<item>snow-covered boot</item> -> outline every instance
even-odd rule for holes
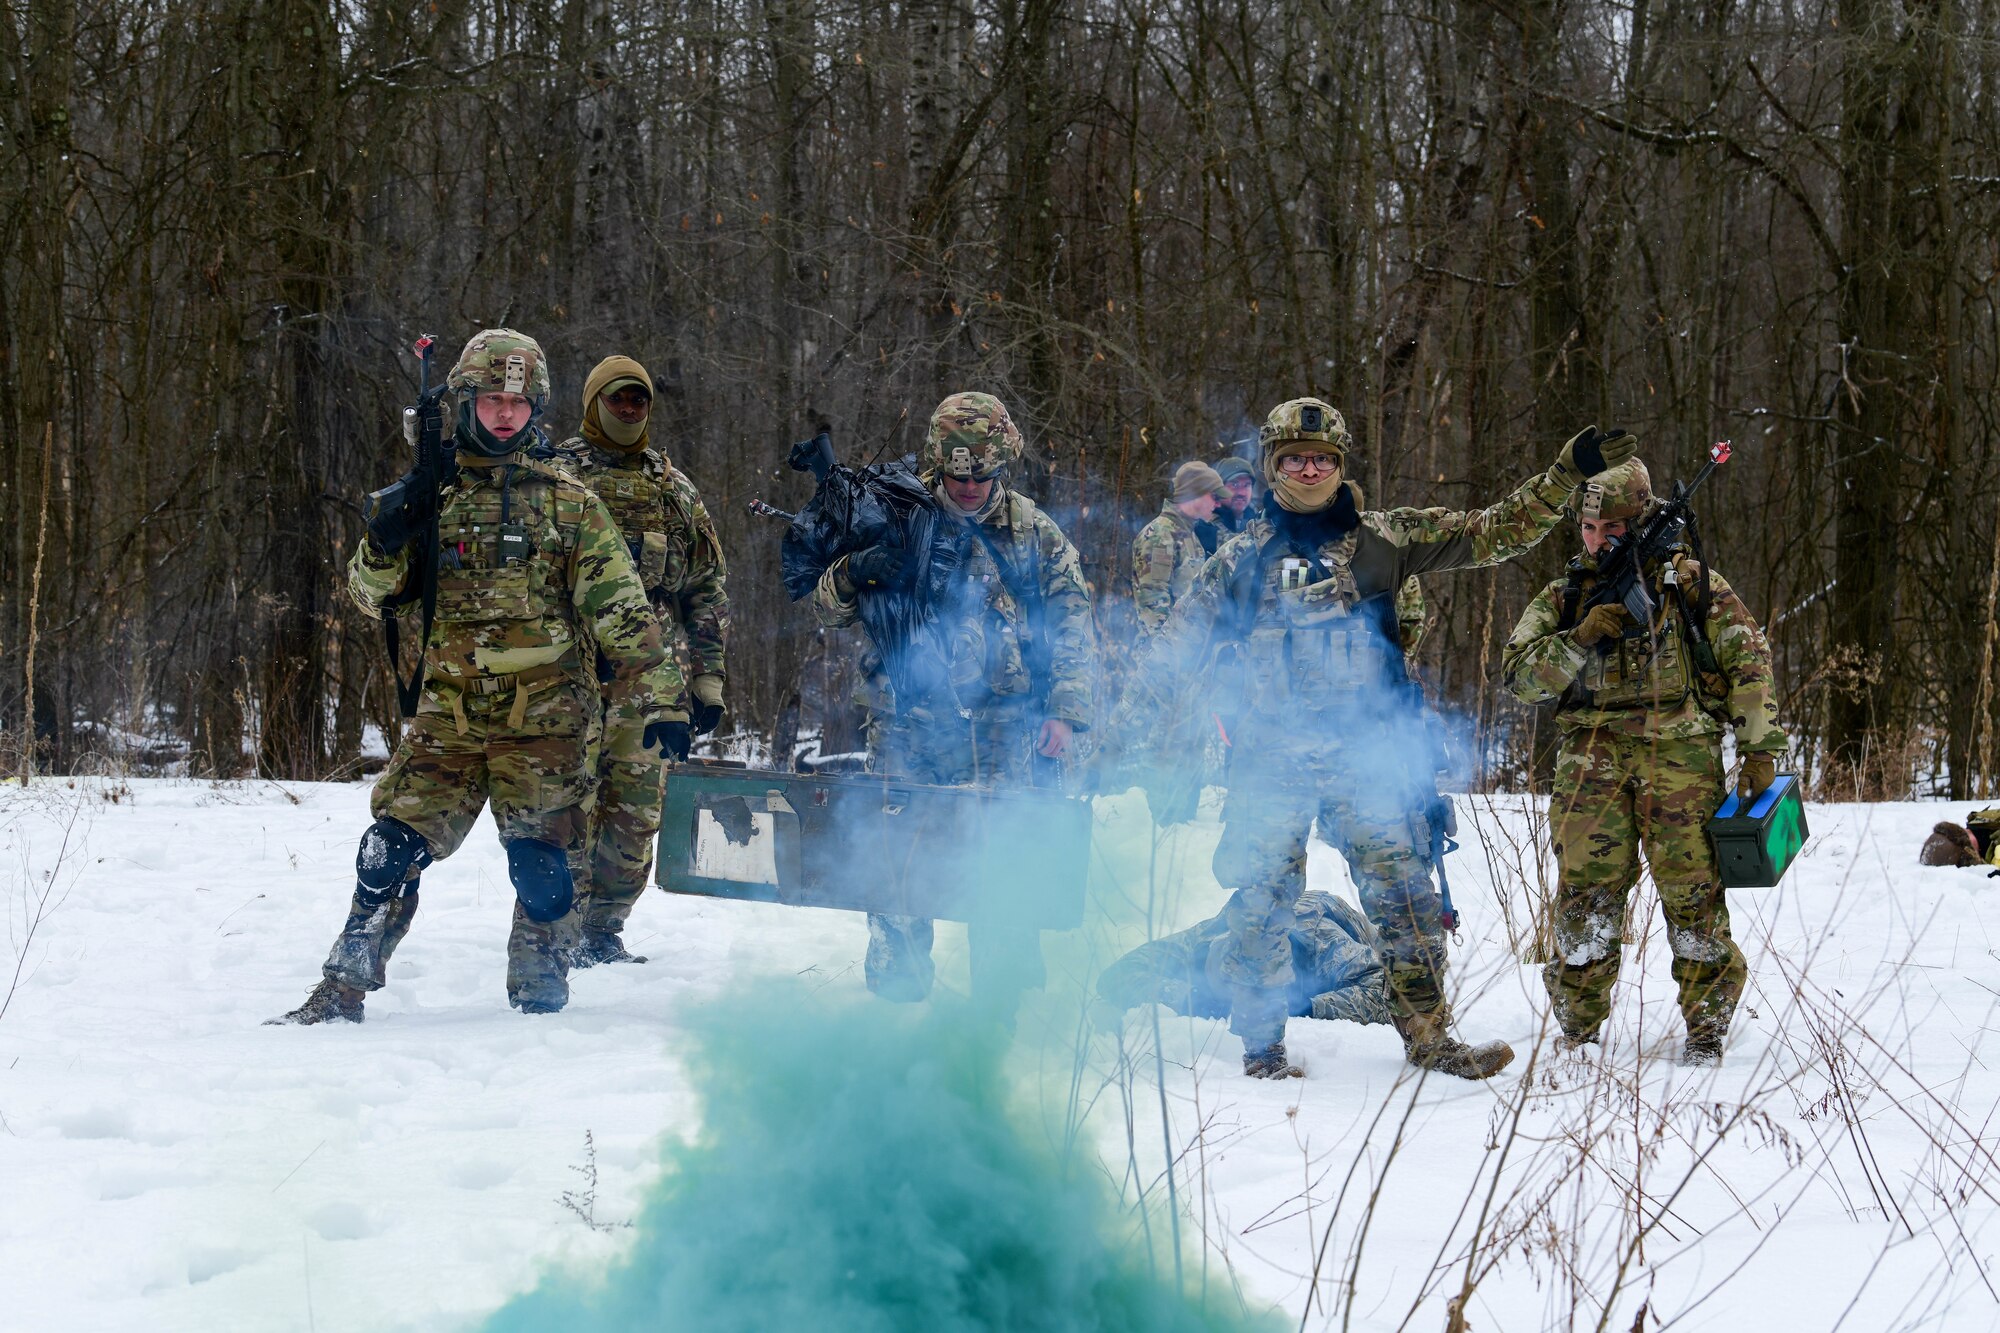
[[[265,1025],[310,1025],[336,1020],[358,1023],[364,1021],[364,992],[329,978],[323,978],[299,1007],[281,1016],[265,1021]]]
[[[1722,1054],[1726,1033],[1707,1029],[1698,1031],[1691,1031],[1678,1058],[1678,1064],[1684,1067],[1718,1067],[1722,1062]]]
[[[625,947],[619,932],[594,930],[586,928],[579,943],[571,953],[570,962],[571,969],[581,969],[608,963],[625,963],[644,964],[648,957],[630,953]]]
[[[1497,1041],[1471,1046],[1451,1036],[1448,1031],[1449,1015],[1444,1009],[1423,1013],[1406,1013],[1396,1018],[1395,1025],[1405,1043],[1407,1060],[1418,1067],[1467,1079],[1478,1080],[1492,1077],[1510,1064],[1515,1055],[1508,1043]]]
[[[1303,1078],[1303,1070],[1288,1061],[1285,1048],[1281,1041],[1268,1046],[1254,1049],[1246,1047],[1243,1058],[1244,1072],[1248,1077],[1268,1079]]]

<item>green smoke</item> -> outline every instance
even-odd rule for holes
[[[691,1068],[702,1092],[704,1129],[695,1141],[668,1147],[664,1172],[637,1219],[634,1248],[601,1279],[554,1274],[491,1317],[486,1333],[619,1330],[814,1330],[818,1333],[972,1333],[979,1330],[1090,1333],[1262,1330],[1280,1325],[1175,1290],[1171,1262],[1149,1263],[1095,1162],[1078,1160],[1067,1170],[1042,1135],[1024,1131],[1003,1060],[1007,1037],[943,997],[918,1011],[869,1000],[835,1006],[796,988],[721,1004],[703,1024]]]

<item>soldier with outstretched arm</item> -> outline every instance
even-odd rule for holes
[[[415,545],[424,536],[436,541],[435,617],[423,648],[422,695],[372,796],[373,823],[361,837],[350,909],[316,986],[302,1006],[274,1022],[362,1021],[364,995],[384,985],[386,965],[415,915],[421,871],[455,852],[490,799],[516,897],[507,968],[508,1001],[524,1013],[554,1013],[566,1004],[573,893],[570,857],[581,850],[585,824],[584,730],[596,703],[584,651],[591,642],[629,686],[646,744],[662,750],[677,727],[685,732],[684,690],[626,548],[606,508],[570,474],[529,457],[551,389],[545,358],[537,342],[511,329],[488,329],[469,341],[447,381],[457,396],[455,472],[430,513],[410,500],[378,509],[349,566],[349,590],[362,610],[379,616],[427,558]]]
[[[1429,862],[1433,751],[1398,641],[1396,593],[1412,575],[1500,563],[1528,551],[1557,524],[1565,503],[1585,478],[1632,455],[1630,436],[1587,429],[1565,444],[1552,466],[1485,510],[1413,509],[1365,510],[1343,467],[1352,441],[1339,411],[1308,397],[1275,407],[1260,432],[1267,496],[1260,512],[1207,563],[1145,659],[1121,709],[1121,720],[1169,719],[1188,680],[1227,642],[1244,666],[1250,708],[1238,727],[1214,873],[1231,895],[1225,913],[1229,929],[1209,956],[1209,967],[1230,1002],[1230,1028],[1243,1039],[1245,1073],[1259,1077],[1297,1076],[1283,1045],[1293,964],[1289,940],[1304,879],[1307,838],[1314,828],[1345,856],[1378,937],[1389,994],[1410,1063],[1467,1078],[1489,1078],[1513,1058],[1503,1041],[1472,1047],[1451,1036],[1443,982],[1445,955],[1440,903]]]
[[[1502,655],[1505,684],[1523,702],[1553,706],[1561,736],[1550,806],[1559,876],[1553,957],[1543,973],[1564,1046],[1572,1050],[1597,1042],[1620,966],[1623,925],[1643,846],[1658,889],[1687,1036],[1680,1060],[1691,1065],[1717,1064],[1746,979],[1745,961],[1733,941],[1719,870],[1704,826],[1725,794],[1721,736],[1732,729],[1741,760],[1736,789],[1746,802],[1771,784],[1788,740],[1776,721],[1771,654],[1760,628],[1724,579],[1683,546],[1644,575],[1660,619],[1653,626],[1634,626],[1624,605],[1614,599],[1583,611],[1597,585],[1598,566],[1613,541],[1627,539],[1656,505],[1646,467],[1636,457],[1589,483],[1578,496],[1576,510],[1584,552],[1534,598],[1518,622]]]

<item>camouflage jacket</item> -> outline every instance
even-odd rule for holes
[[[1165,626],[1175,602],[1184,595],[1207,556],[1193,522],[1170,500],[1164,502],[1160,513],[1141,530],[1133,544],[1133,600],[1142,634],[1150,636]]]
[[[1017,578],[1040,592],[1040,627],[1030,623],[1030,612],[1009,588],[984,540],[972,541],[965,574],[981,594],[971,600],[971,620],[951,634],[956,660],[947,666],[963,706],[974,709],[1018,703],[1084,731],[1092,725],[1096,648],[1090,589],[1083,576],[1079,555],[1054,521],[1026,497],[1009,490],[980,522],[985,537],[1002,553]],[[812,598],[817,619],[829,628],[851,625],[859,619],[853,592],[841,560],[823,574]],[[895,713],[895,704],[877,653],[869,651],[857,700],[874,712]],[[1046,699],[1035,699],[1027,663],[1038,647],[1048,655],[1049,681]]]
[[[1788,741],[1777,722],[1771,655],[1763,633],[1733,590],[1712,568],[1707,570],[1710,604],[1704,626],[1720,672],[1706,674],[1697,666],[1677,602],[1664,591],[1661,568],[1653,574],[1653,598],[1663,612],[1654,648],[1644,639],[1616,639],[1609,654],[1578,646],[1573,628],[1560,627],[1568,576],[1543,587],[1524,612],[1503,651],[1502,670],[1507,689],[1529,704],[1558,703],[1557,722],[1565,735],[1600,727],[1628,735],[1687,740],[1721,733],[1725,725],[1734,729],[1739,751],[1783,751]],[[1695,589],[1701,566],[1685,555],[1674,558],[1692,613],[1700,615]],[[1595,584],[1595,562],[1585,555],[1573,562],[1581,603]]]
[[[627,546],[652,605],[662,618],[664,636],[681,653],[686,674],[725,677],[725,652],[730,623],[725,560],[714,526],[693,483],[655,448],[629,454],[598,448],[579,436],[535,453],[584,481],[605,504]]]
[[[1353,614],[1365,604],[1394,616],[1395,598],[1412,575],[1497,564],[1530,550],[1558,523],[1571,490],[1552,471],[1533,476],[1501,501],[1481,511],[1415,508],[1360,512],[1350,484],[1330,508],[1312,515],[1289,515],[1269,505],[1206,563],[1141,661],[1119,712],[1122,729],[1144,726],[1147,734],[1128,738],[1141,746],[1158,743],[1157,728],[1172,718],[1183,683],[1199,676],[1225,645],[1247,671],[1246,694],[1260,705],[1256,714],[1284,721],[1287,701],[1330,722],[1379,712],[1386,682],[1402,679],[1404,668],[1387,628],[1371,614]]]
[[[425,652],[428,691],[442,691],[479,678],[510,676],[560,664],[583,680],[587,678],[578,636],[587,635],[623,679],[642,684],[641,707],[656,714],[685,717],[683,679],[665,647],[624,544],[605,506],[569,473],[515,453],[493,461],[461,453],[457,480],[443,493],[439,523],[440,552],[434,621]],[[385,556],[364,536],[349,565],[349,592],[363,611],[377,617],[408,576],[411,547]],[[503,533],[523,538],[518,556],[503,552]]]

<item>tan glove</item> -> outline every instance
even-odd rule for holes
[[[1573,489],[1591,477],[1625,462],[1637,454],[1637,438],[1619,427],[1604,432],[1594,425],[1581,431],[1566,442],[1552,468],[1561,483]]]
[[[1740,801],[1749,802],[1772,785],[1776,777],[1776,756],[1768,751],[1745,755],[1742,760],[1735,788]]]
[[[1590,648],[1606,638],[1617,634],[1628,618],[1622,603],[1610,602],[1593,608],[1574,628],[1574,640],[1579,647]]]

